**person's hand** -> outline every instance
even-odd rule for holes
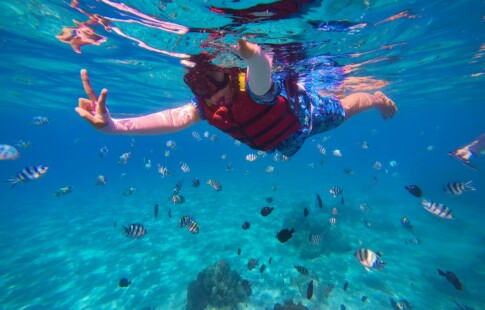
[[[109,123],[109,119],[110,117],[106,107],[106,98],[108,93],[107,89],[103,89],[98,99],[91,86],[86,69],[81,69],[81,77],[84,89],[89,99],[83,98],[79,98],[78,105],[75,110],[81,117],[88,121],[91,125],[97,129],[105,128]]]
[[[239,53],[239,54],[243,59],[247,59],[253,56],[255,52],[257,46],[255,43],[251,43],[249,42],[244,38],[242,38],[237,40],[238,44],[237,45],[237,49]]]

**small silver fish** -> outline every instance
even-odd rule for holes
[[[49,119],[47,117],[41,116],[37,116],[32,118],[32,124],[37,126],[41,126],[49,123]]]
[[[126,164],[129,160],[131,157],[131,152],[125,152],[127,153],[123,153],[119,158],[118,164]]]
[[[108,148],[105,146],[103,147],[99,150],[99,154],[100,158],[104,158],[109,152]]]
[[[129,188],[125,188],[122,193],[125,196],[129,196],[133,194],[136,190],[134,187],[127,187]]]
[[[411,237],[413,238],[407,239],[405,240],[405,244],[418,245],[422,243],[421,239],[415,236]]]
[[[72,192],[72,186],[65,186],[61,187],[56,191],[52,194],[56,197],[61,197],[66,195],[67,194]]]
[[[103,185],[107,184],[107,180],[105,176],[103,175],[98,175],[96,179],[96,183],[94,184],[99,185]]]

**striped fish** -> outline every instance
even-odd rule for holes
[[[258,260],[252,258],[248,260],[247,266],[248,270],[252,271],[252,269],[253,269],[259,264]]]
[[[412,308],[409,303],[408,301],[404,300],[405,299],[398,301],[393,300],[395,299],[390,298],[390,302],[393,309],[396,310],[411,310]]]
[[[167,167],[163,166],[159,164],[158,165],[158,171],[162,176],[163,177],[169,176],[170,174],[170,173]]]
[[[451,195],[460,195],[465,191],[474,191],[477,189],[473,186],[472,182],[474,181],[469,181],[465,183],[461,182],[455,182],[457,181],[453,182],[450,182],[445,185],[443,189],[444,192]]]
[[[361,248],[356,251],[354,255],[365,268],[368,272],[371,269],[378,269],[382,268],[385,264],[385,262],[380,261],[380,255],[368,249],[364,248]]]
[[[320,244],[321,239],[321,235],[317,234],[311,234],[310,232],[309,237],[309,242],[312,244],[316,245]]]
[[[176,183],[176,184],[173,190],[173,194],[175,195],[179,194],[183,186],[184,180],[184,179],[180,180]]]
[[[417,238],[419,237],[413,236],[412,238],[405,240],[405,244],[409,244],[418,245],[422,243],[421,239]]]
[[[37,126],[41,126],[49,123],[49,119],[47,117],[41,116],[36,116],[32,118],[32,124]]]
[[[13,146],[12,146],[5,144],[0,144],[0,160],[14,160],[20,157],[20,154],[17,149]]]
[[[190,232],[194,234],[198,234],[199,232],[199,225],[195,222],[191,216],[185,215],[187,216],[182,216],[179,222],[178,226],[181,227],[186,227]]]
[[[324,293],[325,298],[329,298],[330,295],[332,291],[335,287],[335,285],[331,283],[330,283],[328,284],[327,284],[325,288]]]
[[[3,182],[6,182],[11,183],[11,188],[13,188],[17,183],[22,182],[26,182],[38,179],[44,175],[47,171],[48,169],[49,168],[41,165],[36,165],[38,166],[29,166],[24,168],[20,171],[17,174],[15,178],[12,178]]]
[[[125,232],[127,236],[136,239],[138,239],[142,237],[146,234],[146,230],[144,226],[142,224],[138,223],[133,223],[135,224],[132,224],[127,227],[123,226]]]
[[[329,189],[329,193],[335,197],[342,194],[343,192],[342,188],[341,188],[337,186],[333,186]]]
[[[187,228],[190,232],[194,234],[198,234],[199,232],[199,225],[194,221],[192,221],[187,227]]]
[[[185,173],[189,173],[191,170],[188,164],[184,162],[180,162],[179,165],[180,163],[180,169]]]
[[[294,267],[299,273],[303,275],[307,275],[309,274],[308,270],[304,267],[303,266],[299,266],[295,265]]]
[[[185,197],[181,195],[175,194],[170,197],[170,201],[175,204],[180,204],[185,202]]]
[[[180,227],[184,227],[186,226],[193,221],[191,216],[186,215],[181,217],[178,225]]]
[[[219,182],[215,180],[209,179],[207,183],[208,184],[216,191],[220,191],[222,190],[222,186]]]
[[[454,219],[451,210],[445,205],[440,203],[434,202],[430,202],[425,199],[423,199],[421,203],[424,208],[429,212],[444,219]]]

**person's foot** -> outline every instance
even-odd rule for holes
[[[469,151],[468,146],[466,146],[456,150],[453,152],[452,153],[453,156],[458,157],[463,161],[468,163],[470,158],[472,155],[473,154]]]
[[[396,113],[398,109],[395,103],[381,92],[379,91],[378,91],[373,94],[376,96],[382,98],[383,102],[382,104],[376,105],[376,108],[380,111],[381,115],[385,120],[389,118],[392,118]]]
[[[468,145],[464,147],[456,150],[452,152],[449,152],[448,155],[456,159],[461,162],[461,163],[474,170],[480,172],[480,169],[476,166],[470,162],[470,159],[473,155],[473,153],[468,150]]]

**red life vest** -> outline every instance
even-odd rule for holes
[[[299,120],[291,109],[288,100],[280,95],[274,104],[259,104],[253,101],[246,91],[240,91],[238,87],[232,103],[228,107],[214,105],[208,106],[203,98],[198,98],[198,102],[205,117],[210,124],[249,146],[254,149],[266,151],[273,149],[286,138],[300,128],[300,124]]]

